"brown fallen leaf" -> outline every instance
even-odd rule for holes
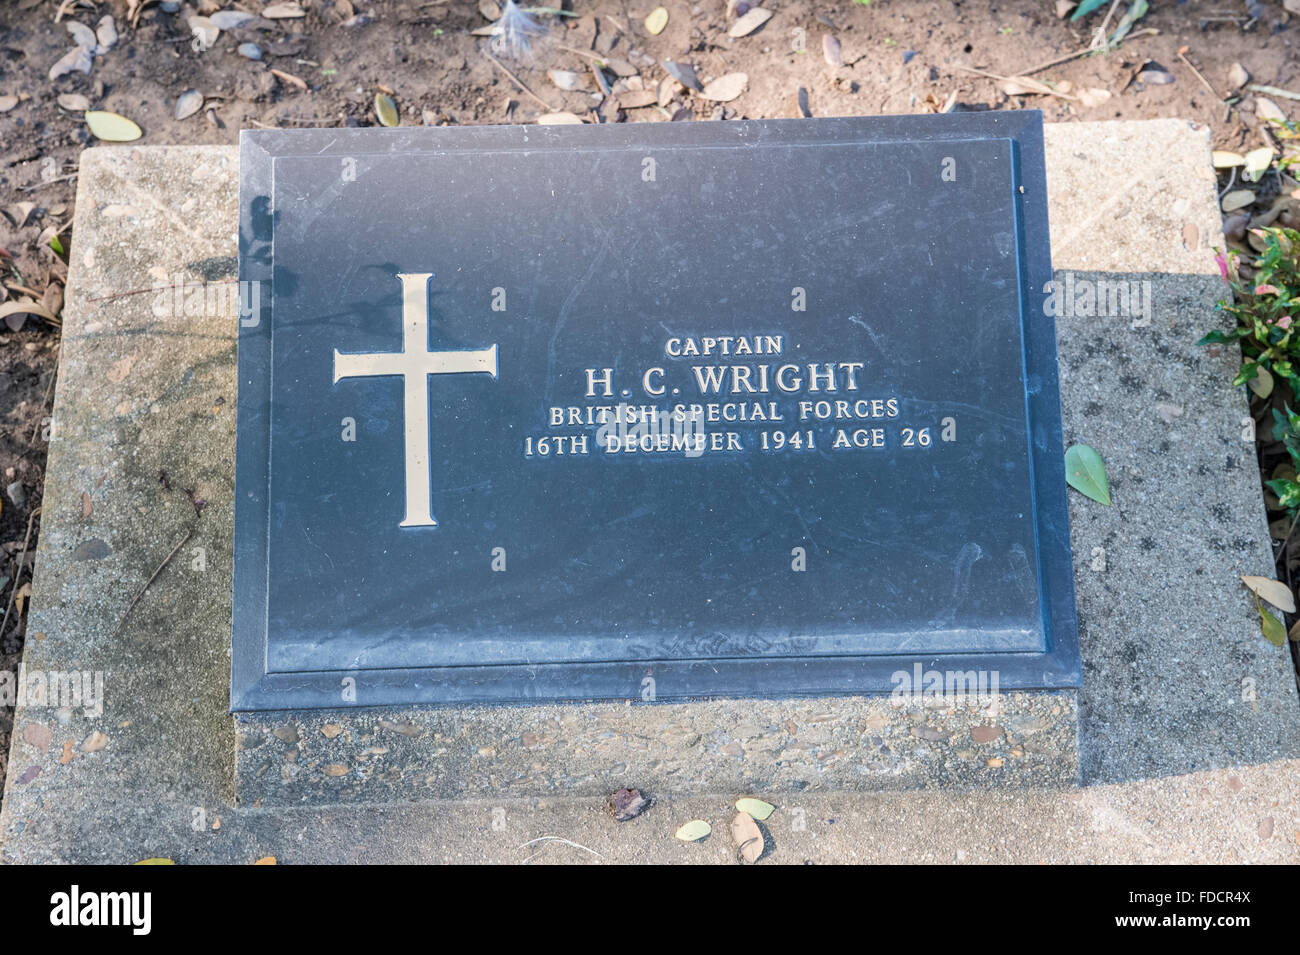
[[[277,865],[277,858],[274,856],[266,856],[261,858],[260,858],[253,863],[255,865]]]
[[[731,820],[730,831],[732,841],[736,848],[737,858],[745,864],[753,864],[762,856],[765,846],[762,834],[755,820],[747,812],[740,812]]]

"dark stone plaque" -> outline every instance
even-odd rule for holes
[[[1053,323],[1042,304],[1050,274],[1041,116],[1020,112],[957,116],[583,126],[243,132],[241,143],[240,275],[247,305],[240,324],[232,708],[238,710],[488,701],[784,696],[890,692],[895,674],[916,667],[995,673],[1001,689],[1077,687],[1079,672]]]

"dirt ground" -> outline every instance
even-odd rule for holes
[[[652,0],[564,0],[560,7],[574,16],[536,15],[545,30],[521,59],[485,55],[488,38],[470,33],[490,26],[495,0],[300,0],[303,17],[261,18],[196,39],[190,17],[263,11],[262,0],[98,0],[0,0],[0,301],[26,296],[44,301],[55,318],[11,316],[0,328],[0,607],[10,609],[0,633],[0,667],[16,668],[23,639],[25,598],[39,521],[46,437],[58,352],[58,309],[67,266],[50,242],[68,248],[79,151],[95,143],[82,114],[86,108],[121,113],[142,127],[141,144],[236,143],[240,128],[377,125],[375,93],[391,94],[403,124],[531,123],[548,110],[565,110],[589,122],[693,120],[1041,108],[1050,122],[1182,117],[1211,126],[1216,147],[1243,152],[1264,144],[1250,90],[1237,88],[1229,70],[1240,63],[1254,83],[1300,91],[1300,0],[1261,0],[1155,0],[1118,49],[1047,65],[1087,47],[1109,4],[1077,23],[1058,16],[1055,0],[764,0],[773,17],[747,37],[728,36],[737,14],[735,0],[664,1],[669,22],[658,36],[646,29]],[[722,104],[665,81],[664,59],[691,66],[702,83],[737,71],[748,74],[745,92]],[[91,68],[50,79],[51,69],[77,45],[68,21],[93,29],[111,15],[117,38],[87,60]],[[1026,74],[1065,95],[1007,95],[999,78]],[[618,66],[609,97],[600,94],[590,63],[594,55]],[[12,710],[0,708],[0,780],[4,771]],[[562,90],[547,73],[570,70],[578,89]],[[177,100],[190,89],[193,114],[177,120]],[[1300,114],[1300,101],[1273,97],[1293,119]],[[1112,34],[1130,2],[1120,0],[1108,23]],[[260,60],[238,52],[255,43]]]

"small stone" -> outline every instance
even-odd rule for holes
[[[17,779],[18,785],[26,785],[33,781],[41,772],[41,767],[37,765],[30,765]]]
[[[335,777],[346,775],[347,771],[346,767],[340,764],[327,764],[322,768],[322,772],[328,776]]]
[[[103,559],[112,554],[112,548],[107,542],[101,539],[89,539],[81,543],[73,550],[72,559],[76,561],[96,560]]]
[[[23,727],[22,736],[23,740],[39,752],[44,753],[52,743],[52,731],[44,724],[30,723]]]
[[[1170,424],[1176,419],[1182,417],[1184,413],[1183,407],[1174,404],[1166,403],[1158,403],[1156,406],[1156,411],[1159,416],[1166,424]]]
[[[297,728],[287,724],[276,728],[272,733],[276,738],[286,743],[296,743],[299,738]]]
[[[15,508],[20,510],[24,509],[27,501],[25,489],[23,485],[20,481],[15,481],[6,486],[6,495],[13,504]]]
[[[1228,77],[1229,86],[1233,89],[1241,89],[1250,79],[1250,74],[1240,63],[1234,62],[1229,70]]]
[[[99,731],[93,731],[83,742],[81,748],[83,752],[88,753],[98,752],[104,749],[108,744],[110,740],[109,736]]]
[[[240,44],[237,48],[237,52],[242,56],[250,60],[256,61],[260,61],[263,55],[262,50],[258,44],[250,42]]]
[[[1004,728],[998,724],[993,726],[975,726],[970,728],[970,736],[973,742],[978,743],[988,743],[993,742],[1001,738],[1004,733]]]
[[[275,88],[275,77],[270,71],[259,67],[247,67],[238,74],[235,84],[235,94],[239,99],[251,102],[262,100],[269,96]]]
[[[1239,777],[1234,774],[1227,776],[1226,785],[1234,793],[1239,792],[1244,788],[1242,782]]]
[[[71,739],[67,739],[63,745],[61,754],[58,760],[60,764],[65,765],[69,764],[76,757],[75,746],[75,740]]]
[[[911,728],[910,733],[915,737],[931,741],[946,741],[950,734],[927,724],[922,726],[915,726]]]
[[[989,768],[1002,768],[1004,765],[1004,761],[1002,758],[994,757],[986,761],[986,766]]]
[[[398,723],[380,720],[380,726],[385,729],[412,738],[418,738],[424,734],[424,728],[408,723]]]
[[[1257,829],[1258,835],[1261,840],[1268,840],[1273,836],[1275,825],[1275,819],[1271,816],[1265,816],[1258,824]]]
[[[327,724],[321,728],[321,733],[328,739],[333,739],[343,732],[343,727],[338,724]]]

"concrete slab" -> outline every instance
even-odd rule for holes
[[[47,698],[20,704],[0,825],[4,861],[125,861],[163,855],[184,862],[245,862],[270,854],[284,861],[657,861],[729,861],[724,833],[688,846],[671,838],[676,826],[697,816],[725,825],[733,796],[666,797],[637,821],[616,825],[595,799],[466,800],[387,806],[259,809],[233,806],[234,731],[224,706],[227,686],[234,373],[234,310],[219,284],[234,273],[235,152],[214,147],[92,149],[83,155],[46,505],[25,663],[28,677],[73,672],[104,673],[103,709]],[[1085,675],[1080,707],[1085,789],[865,794],[786,793],[768,825],[772,861],[1296,861],[1300,856],[1300,708],[1289,658],[1263,640],[1237,573],[1270,573],[1270,552],[1252,447],[1240,434],[1246,399],[1228,386],[1236,356],[1194,348],[1222,291],[1208,246],[1219,240],[1207,131],[1167,121],[1048,127],[1048,162],[1057,281],[1077,293],[1058,321],[1067,438],[1091,443],[1108,459],[1115,507],[1103,508],[1072,494],[1072,522]],[[1150,312],[1086,308],[1087,288],[1122,279],[1148,284]],[[154,300],[155,279],[178,274],[210,285],[188,310]],[[142,583],[186,539],[117,633],[115,628]],[[208,502],[198,518],[183,488]],[[640,780],[610,777],[609,789]]]

